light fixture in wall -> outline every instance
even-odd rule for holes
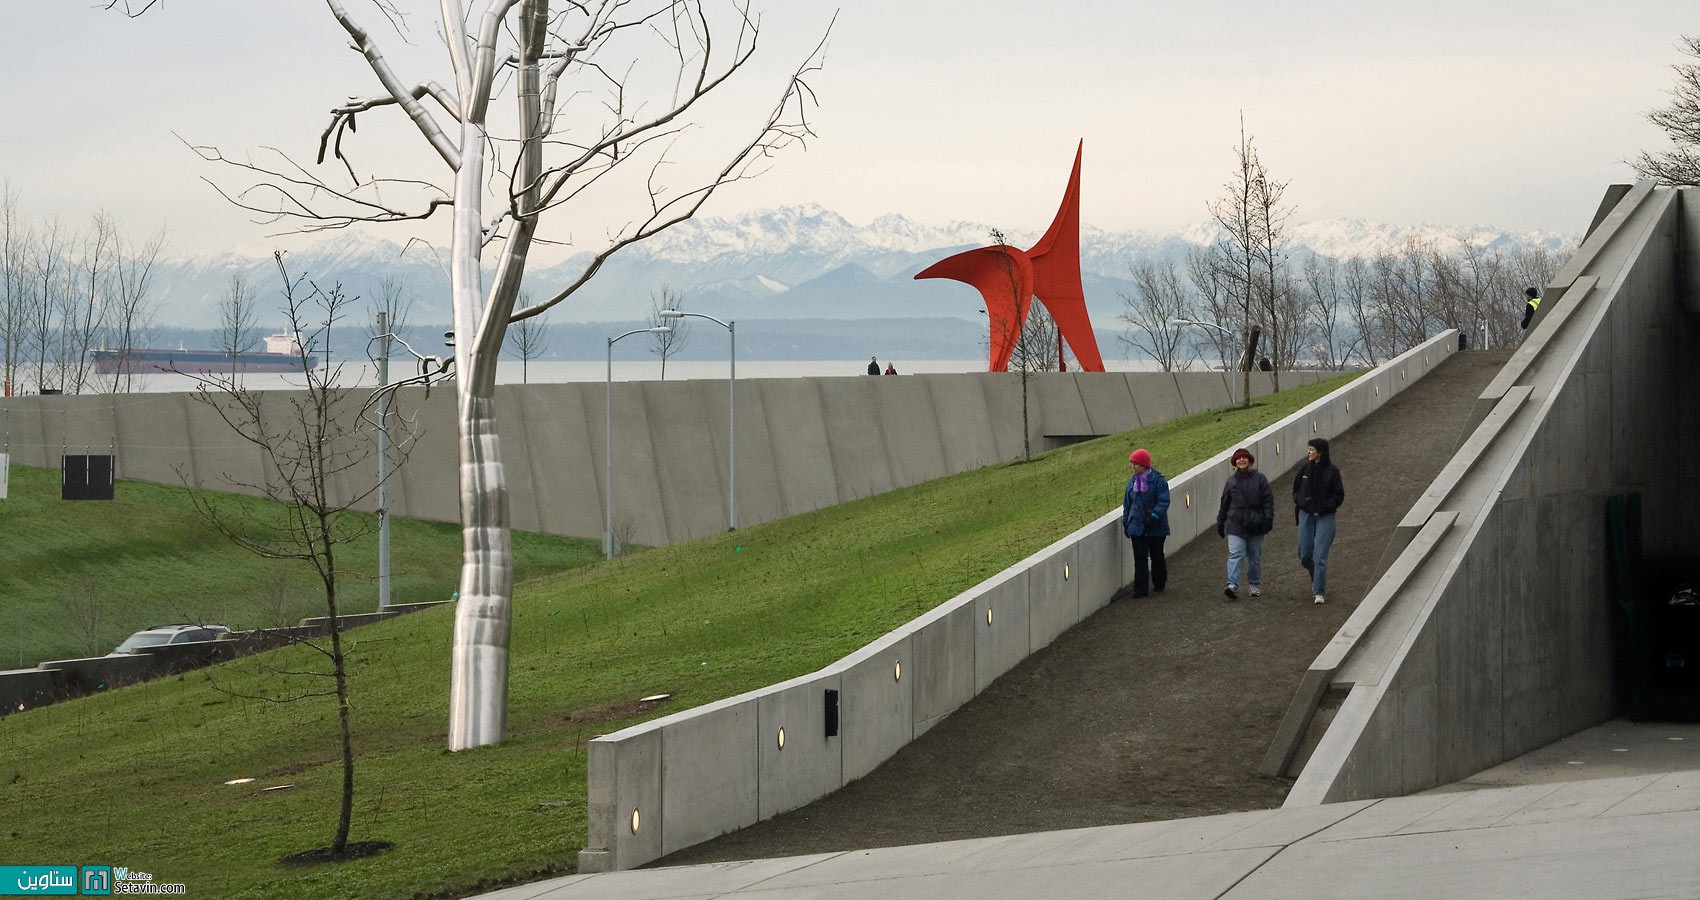
[[[900,682],[902,677],[902,664],[900,660],[894,664],[894,681]]]
[[[640,831],[641,825],[641,817],[640,812],[636,807],[632,811],[630,819],[630,826],[632,834],[636,834]]]
[[[1280,457],[1281,454],[1281,445],[1279,441],[1275,442],[1275,454]]]
[[[986,624],[989,626],[993,624],[994,612],[992,608],[989,606],[986,610]]]
[[[1069,581],[1071,574],[1069,563],[1064,563],[1063,568],[1063,577],[1065,581]]]
[[[1376,384],[1375,387],[1375,392],[1376,396],[1379,396],[1381,392],[1380,384]]]
[[[778,729],[777,736],[777,746],[779,750],[783,750],[785,745],[785,732],[783,727]]]
[[[1314,418],[1311,422],[1311,429],[1314,435],[1317,431],[1317,424]]]
[[[1347,400],[1345,403],[1346,412],[1351,413],[1351,401]]]

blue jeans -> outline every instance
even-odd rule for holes
[[[1247,582],[1254,587],[1261,585],[1261,560],[1264,535],[1252,537],[1242,537],[1230,534],[1226,538],[1228,547],[1227,574],[1227,584],[1237,587],[1240,582],[1239,575],[1243,560],[1247,565]]]
[[[1298,552],[1301,564],[1312,574],[1313,594],[1322,595],[1326,593],[1327,558],[1336,532],[1336,515],[1317,516],[1300,510],[1298,532]]]

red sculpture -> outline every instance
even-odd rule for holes
[[[1080,268],[1079,221],[1079,195],[1082,140],[1061,206],[1047,233],[1027,252],[1005,244],[967,251],[949,257],[919,272],[914,278],[945,278],[960,281],[976,288],[984,299],[990,323],[990,372],[1005,372],[1034,296],[1046,307],[1084,371],[1103,372],[1104,367],[1085,305]]]

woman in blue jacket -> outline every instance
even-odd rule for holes
[[[1167,514],[1170,503],[1170,494],[1166,478],[1152,467],[1152,460],[1148,450],[1141,448],[1133,451],[1129,458],[1133,473],[1125,489],[1122,517],[1124,532],[1130,539],[1134,555],[1135,567],[1132,598],[1147,597],[1151,589],[1160,592],[1166,588],[1167,570],[1162,546],[1170,531]]]

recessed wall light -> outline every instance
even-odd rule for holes
[[[897,661],[894,665],[894,681],[901,681],[902,673],[902,666],[901,661]]]
[[[783,750],[785,745],[785,732],[783,727],[778,729],[777,736],[777,745],[778,749]]]
[[[640,810],[633,808],[630,819],[630,826],[632,834],[636,834],[640,831],[641,825],[641,819]]]

